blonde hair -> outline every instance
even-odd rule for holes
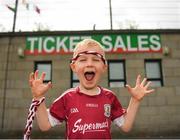
[[[76,45],[76,46],[73,51],[74,54],[80,46],[87,46],[88,47],[97,46],[102,49],[103,53],[104,51],[104,49],[101,44],[97,41],[93,39],[85,39],[81,41]],[[105,55],[105,54],[106,53],[102,54]]]

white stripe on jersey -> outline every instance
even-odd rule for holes
[[[101,89],[103,90],[111,93],[114,95],[116,94],[112,91],[106,88]]]
[[[48,117],[48,119],[52,127],[57,126],[55,125],[60,125],[61,123],[61,122],[50,114],[49,109],[47,109]]]
[[[61,98],[68,93],[72,91],[76,91],[76,88],[72,88],[65,91],[65,92],[60,95],[57,99],[55,99],[53,103],[60,99]]]
[[[120,127],[124,125],[124,122],[125,120],[123,115],[119,117],[114,120],[113,122],[116,126]]]

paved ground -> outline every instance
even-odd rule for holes
[[[178,133],[179,134],[174,134],[168,135],[170,134],[164,135],[166,134],[162,135],[158,135],[150,136],[143,134],[145,135],[140,134],[142,135],[128,134],[124,134],[117,132],[112,132],[112,138],[115,139],[180,139],[180,134]],[[64,139],[64,132],[43,132],[37,131],[39,132],[35,131],[37,132],[32,132],[31,139]],[[0,139],[22,139],[23,137],[23,132],[19,131],[15,132],[0,132]]]

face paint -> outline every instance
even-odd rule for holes
[[[74,63],[81,55],[90,54],[95,55],[100,58],[103,62],[105,64],[106,64],[106,60],[104,56],[101,54],[95,51],[84,51],[79,53],[77,55],[71,59],[71,63]]]

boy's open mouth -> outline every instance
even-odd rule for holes
[[[85,72],[84,74],[85,78],[87,81],[91,81],[94,77],[95,76],[95,72]]]

